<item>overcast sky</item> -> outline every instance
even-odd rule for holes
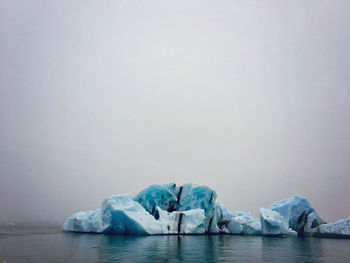
[[[207,185],[216,190],[219,201],[233,211],[251,211],[256,217],[260,206],[267,207],[273,202],[298,194],[306,196],[320,214],[329,222],[350,216],[350,6],[349,0],[231,1],[50,1],[44,0],[34,1],[0,0],[0,221],[47,220],[62,221],[74,212],[97,208],[103,199],[112,194],[129,193],[133,195],[149,185],[173,182],[180,184],[191,182]]]

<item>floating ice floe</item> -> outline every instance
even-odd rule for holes
[[[87,233],[122,234],[133,235],[174,234],[227,234],[281,236],[300,236],[324,233],[338,233],[342,235],[350,235],[350,218],[328,225],[315,211],[309,202],[303,197],[297,196],[272,204],[268,209],[260,208],[260,219],[253,217],[250,213],[242,212],[233,213],[216,201],[217,193],[209,187],[195,184],[187,184],[180,186],[173,184],[152,185],[142,191],[133,198],[129,195],[113,195],[103,201],[100,208],[93,211],[79,212],[74,214],[65,221],[62,227],[64,231]]]
[[[333,223],[325,224],[323,224],[312,230],[315,236],[322,237],[333,237],[346,238],[350,238],[350,216],[349,218],[340,220]]]
[[[325,221],[316,213],[314,209],[308,201],[303,196],[296,195],[296,196],[277,202],[273,204],[267,209],[261,208],[260,213],[260,219],[262,226],[262,233],[265,235],[294,235],[303,236],[311,232],[311,228],[313,228],[325,223]]]

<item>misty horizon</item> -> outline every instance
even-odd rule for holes
[[[181,1],[102,1],[61,1],[57,2],[36,0],[28,2],[22,1],[0,2],[0,222],[41,221],[63,221],[75,212],[97,209],[104,198],[114,194],[129,193],[133,196],[151,184],[175,183],[181,185],[190,182],[209,186],[217,192],[219,202],[232,211],[247,211],[258,217],[259,208],[298,194],[306,197],[318,213],[329,223],[350,216],[349,190],[350,178],[350,3],[346,1],[274,1],[268,5],[260,1]]]

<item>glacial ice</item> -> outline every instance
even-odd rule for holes
[[[62,228],[66,231],[86,233],[101,233],[105,230],[106,226],[103,222],[102,217],[102,215],[100,209],[98,209],[94,211],[78,212],[74,214],[65,221]]]
[[[306,222],[305,221],[304,231],[310,233],[312,229],[323,224],[326,224],[326,220],[325,222],[315,211],[307,215]]]
[[[296,232],[294,231],[290,228],[288,223],[282,215],[277,212],[270,209],[260,208],[260,218],[262,233],[263,235],[274,236],[296,235]]]
[[[204,234],[204,220],[205,218],[203,209],[193,209],[188,211],[171,213],[163,210],[158,207],[155,208],[158,214],[158,220],[149,213],[137,202],[132,199],[130,195],[114,195],[104,200],[101,205],[101,208],[94,211],[80,212],[73,215],[65,221],[63,228],[65,231],[95,233],[116,234],[144,235],[153,234],[166,234],[189,233]]]
[[[299,236],[303,236],[307,233],[311,232],[311,228],[313,228],[325,223],[325,221],[316,213],[314,209],[311,205],[306,199],[307,198],[297,195],[296,196],[274,203],[267,209],[261,208],[260,213],[260,219],[262,227],[262,233],[265,235],[293,235],[298,234]]]
[[[130,195],[118,195],[112,196],[104,200],[101,205],[102,217],[107,227],[104,231],[104,233],[115,234],[131,234],[136,235],[157,234],[161,233],[161,223],[158,221],[151,215],[138,203],[133,200]]]
[[[145,234],[155,234],[160,233],[161,227],[161,223],[153,218],[150,214],[146,212],[140,204],[132,200],[131,195],[114,195],[104,200],[101,205],[101,208],[94,211],[80,212],[76,213],[66,220],[63,226],[63,230],[78,232],[100,233],[121,234],[136,234],[140,235]]]
[[[339,237],[350,238],[350,217],[346,219],[339,220],[333,223],[323,224],[313,229],[313,233],[317,236],[334,237]]]
[[[217,202],[215,207],[216,213],[216,217],[217,225],[219,229],[219,233],[233,234],[244,235],[261,235],[261,225],[259,219],[254,217],[250,213],[242,212],[238,212],[234,213],[230,211],[224,206],[218,203]]]
[[[288,223],[290,228],[291,228],[295,231],[307,231],[311,229],[311,227],[316,227],[326,222],[321,218],[320,218],[306,198],[298,195],[275,203],[270,206],[270,209],[279,213]]]
[[[203,209],[205,214],[205,230],[210,233],[212,228],[211,226],[214,210],[214,206],[216,199],[216,193],[208,187],[189,183],[182,186],[177,186],[176,184],[152,185],[137,194],[134,200],[141,204],[144,208],[147,211],[157,219],[159,216],[157,206],[170,213],[176,211],[187,211],[195,209]]]
[[[62,227],[64,231],[87,233],[142,235],[165,234],[203,234],[207,233],[216,234],[258,235],[279,236],[292,236],[331,234],[350,236],[350,218],[326,225],[324,220],[319,216],[311,205],[304,197],[298,195],[272,204],[268,209],[260,207],[260,218],[256,218],[246,212],[232,212],[216,201],[217,193],[209,187],[195,184],[187,184],[180,186],[172,183],[161,185],[152,185],[138,193],[134,198],[127,194],[110,196],[103,201],[100,208],[93,211],[79,212],[74,214],[65,221]]]
[[[161,233],[164,234],[205,234],[205,215],[203,209],[193,209],[185,211],[179,211],[169,212],[159,209],[159,215],[160,215],[159,219],[162,225],[162,229]]]
[[[143,190],[135,196],[134,200],[142,205],[145,210],[155,217],[157,217],[157,211],[156,209],[157,205],[161,209],[166,211],[171,212],[178,210],[178,198],[180,187],[175,184],[166,184],[164,185],[152,185]]]

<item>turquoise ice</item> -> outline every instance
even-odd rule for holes
[[[268,208],[260,208],[260,215],[258,219],[247,212],[232,212],[216,201],[218,195],[210,187],[191,183],[182,186],[172,183],[161,185],[152,185],[143,190],[134,197],[127,194],[110,196],[103,201],[100,208],[95,210],[75,213],[65,221],[62,227],[64,231],[87,233],[120,234],[127,235],[181,234],[225,234],[248,235],[289,236],[300,236],[327,233],[333,233],[337,235],[350,235],[350,219],[328,224],[318,215],[307,199],[299,195],[274,203]]]

